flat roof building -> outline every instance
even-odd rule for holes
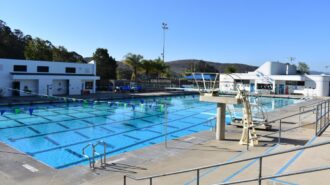
[[[318,75],[298,74],[297,71],[296,66],[288,63],[284,63],[269,61],[260,66],[259,68],[252,72],[244,73],[234,73],[230,75],[220,75],[220,90],[227,91],[234,91],[238,85],[242,87],[246,90],[252,93],[260,93],[283,94],[302,94],[306,96],[330,96],[330,75]]]
[[[95,93],[96,85],[95,81],[100,78],[96,75],[96,64],[92,63],[85,64],[64,62],[44,61],[24,60],[4,59],[0,59],[0,92],[2,96],[20,96],[43,95],[47,95],[51,96],[56,95],[79,95],[86,92],[91,93]]]

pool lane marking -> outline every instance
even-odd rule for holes
[[[18,138],[10,138],[8,139],[12,142],[16,142],[15,141],[29,138],[40,137],[42,136],[55,134],[60,133],[68,132],[72,131],[79,130],[87,128],[96,127],[94,126],[85,126],[87,127],[75,128],[77,129],[72,129],[61,131],[54,132],[45,134],[42,134],[30,136]],[[158,123],[145,127],[140,127],[143,128],[150,128],[152,126],[156,126],[164,123],[163,121],[162,123]],[[184,119],[188,117],[190,117],[190,115],[182,118],[178,118],[177,120],[171,120],[167,122],[173,122],[179,120]],[[140,129],[135,126],[131,124],[125,123],[124,125],[132,127],[136,129]],[[97,125],[96,126],[106,125],[113,124],[111,123],[106,123]],[[179,127],[173,127],[175,126],[166,125],[171,128],[179,129]],[[67,127],[59,122],[55,124],[59,124],[64,127]],[[88,123],[90,121],[84,120],[80,120],[78,121],[83,121]],[[188,123],[190,122],[182,121]],[[122,122],[117,122],[120,123]],[[135,120],[134,118],[133,120]],[[124,120],[123,122],[125,122]],[[134,131],[133,129],[132,131]]]
[[[59,123],[55,123],[58,125],[66,129],[70,129],[70,127],[63,125],[65,124]]]
[[[200,175],[200,179],[201,178],[220,168],[222,167],[220,166],[218,167],[216,167],[210,168]],[[240,152],[225,162],[231,162],[233,161],[240,156],[245,153],[247,152],[245,150],[244,152]],[[184,185],[189,185],[193,183],[198,179],[196,178],[193,179],[185,183]]]
[[[127,145],[128,146],[121,147],[114,150],[108,151],[106,154],[106,155],[120,151],[125,150],[134,146],[148,142],[165,136],[166,134],[162,134],[157,136],[156,136],[148,139],[139,141],[135,143]],[[169,135],[186,130],[190,128],[192,128],[206,123],[202,122],[191,126],[177,130],[169,132],[168,131],[167,135]],[[54,167],[58,169],[59,169],[63,168],[77,164],[81,163],[82,162],[88,160],[86,159],[81,159],[83,160],[72,162],[74,163],[69,163],[62,165]],[[32,156],[39,153],[47,152],[47,150],[43,150],[45,151],[40,151],[32,153],[27,153]],[[52,149],[48,149],[48,151],[54,150],[54,148]],[[85,141],[81,143],[85,143],[90,141]],[[97,139],[92,139],[95,140],[99,140],[99,138]],[[64,148],[62,147],[56,147],[59,148]],[[72,144],[75,145],[77,144]],[[67,147],[69,146],[64,146]]]
[[[86,139],[90,139],[90,137],[84,134],[82,134],[82,133],[78,131],[74,131],[74,133],[75,133]]]
[[[70,149],[67,148],[64,150],[71,154],[79,158],[84,158],[84,156]]]
[[[227,182],[238,175],[244,171],[256,162],[260,160],[259,159],[255,159],[253,160],[244,166],[240,169],[235,172],[231,175],[224,179],[222,182],[226,183]],[[279,146],[281,146],[277,144],[274,146],[269,148],[264,152],[261,154],[264,155],[268,154]]]
[[[43,138],[45,139],[53,144],[57,146],[61,145],[54,140],[46,136],[46,137]]]
[[[58,149],[63,148],[80,144],[88,142],[93,141],[110,137],[122,134],[127,133],[138,130],[143,130],[143,129],[152,127],[163,124],[164,123],[157,123],[159,124],[149,125],[148,126],[139,128],[126,131],[118,133],[107,135],[101,137],[95,138],[88,140],[82,141],[75,143],[67,145],[57,147],[43,150],[31,153],[29,152],[27,152],[28,154],[33,156],[34,155],[40,153],[41,153]],[[205,124],[205,122],[201,122],[191,126],[183,128],[186,129],[191,128],[198,125]],[[184,117],[179,119],[177,119],[179,120],[182,119],[186,118]],[[183,129],[179,129],[178,131],[182,130]],[[188,117],[192,116],[190,115],[186,117]],[[173,122],[177,120],[173,120],[172,119]],[[167,133],[170,134],[170,133],[171,132]],[[47,135],[49,134],[44,134]]]
[[[52,121],[51,123],[47,122],[31,124],[29,124],[29,126],[34,125],[53,124],[55,124],[59,122],[76,121],[76,120],[85,121],[86,118],[78,118],[76,119],[70,119],[64,120]],[[15,126],[0,128],[0,130],[8,129],[12,128],[25,127],[26,125],[18,120],[10,119],[11,120],[24,124],[20,126]],[[110,124],[117,123],[125,121],[129,121],[139,119],[141,118],[134,118],[132,119],[117,121],[109,123],[104,123],[96,125],[94,126],[105,125]],[[191,109],[198,108],[196,107],[189,107],[185,109],[181,109],[177,111],[185,111]],[[159,116],[163,115],[163,113],[159,113],[161,114],[158,114],[146,116],[143,118],[146,118],[154,116]],[[104,118],[111,119],[106,116],[96,116],[92,118]],[[63,115],[70,117],[69,115],[65,114],[60,114]],[[140,112],[143,113],[145,112]],[[209,110],[211,110],[210,108]],[[147,114],[146,112],[145,114]],[[206,108],[206,105],[205,106]]]
[[[122,135],[124,136],[131,139],[135,140],[139,140],[138,141],[142,139],[136,137],[125,134]]]
[[[142,131],[147,131],[158,134],[162,134],[162,132],[155,131],[150,129],[145,129]]]
[[[33,128],[29,126],[27,127],[25,128],[27,128],[34,132],[38,134],[42,133],[36,129]]]
[[[100,128],[107,131],[111,133],[115,133],[116,132],[103,126],[98,127]]]

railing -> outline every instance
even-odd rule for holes
[[[101,167],[106,167],[106,152],[107,154],[106,147],[106,143],[103,141],[101,140],[96,143],[97,144],[92,144],[90,143],[86,145],[86,146],[82,148],[82,153],[84,157],[88,159],[90,168],[94,170],[95,168],[95,160],[97,157],[97,156],[101,157]],[[100,153],[96,152],[96,147],[101,144],[102,144],[104,148],[103,154],[98,154]],[[90,147],[92,147],[92,156],[88,156],[85,151],[85,150]]]
[[[259,185],[264,180],[288,176],[301,174],[314,172],[324,170],[330,169],[330,166],[323,167],[317,168],[311,168],[307,169],[278,175],[268,176],[262,176],[262,162],[263,158],[292,152],[316,147],[324,145],[330,144],[330,141],[327,142],[321,143],[296,148],[259,156],[234,161],[230,162],[222,163],[206,166],[178,171],[157,175],[138,178],[133,176],[127,175],[124,176],[124,185],[128,184],[127,183],[127,179],[129,178],[136,181],[149,180],[149,184],[152,185],[153,179],[168,176],[191,172],[196,172],[196,181],[197,185],[201,184],[200,183],[200,171],[206,169],[216,167],[229,165],[231,164],[244,162],[252,160],[259,160],[259,172],[258,177],[250,179],[240,180],[242,181],[237,181],[222,183],[220,184],[235,184],[249,182],[258,181]],[[290,118],[296,116],[302,116],[300,115],[316,111],[316,119],[315,126],[316,124],[316,134],[319,131],[324,131],[330,123],[330,100],[327,101],[320,102],[319,101],[317,105],[313,105],[312,109],[304,110],[302,113],[300,108],[299,112],[294,114],[277,119],[264,123],[265,124],[269,124],[279,122],[278,138],[278,142],[280,145],[282,136],[282,132],[302,127],[302,125],[292,128],[286,130],[282,130],[282,123],[284,119]],[[273,133],[262,136],[272,135]]]
[[[246,179],[244,180],[221,183],[222,184],[236,184],[250,182],[258,181],[258,184],[261,185],[262,181],[265,180],[269,179],[282,177],[294,175],[313,172],[330,169],[330,166],[323,167],[317,168],[311,168],[303,170],[293,172],[270,176],[263,176],[263,164],[262,166],[263,159],[269,157],[293,152],[317,147],[330,144],[330,141],[326,141],[328,142],[324,142],[316,144],[305,146],[295,148],[268,154],[258,156],[239,160],[211,165],[183,170],[157,175],[138,178],[133,176],[127,175],[124,176],[124,180],[122,184],[127,185],[127,180],[128,178],[136,181],[149,180],[149,184],[152,185],[153,181],[153,179],[168,176],[191,172],[196,172],[196,184],[199,185],[200,183],[200,171],[203,170],[211,168],[223,166],[250,161],[253,160],[258,160],[259,162],[258,177],[250,179]]]
[[[315,130],[315,134],[316,136],[320,136],[327,128],[330,124],[330,100],[326,100],[316,106],[316,119]]]
[[[317,105],[321,103],[323,101],[316,100],[318,101],[311,104],[305,105],[299,107],[299,112],[303,112],[307,110],[305,109],[309,110],[314,109],[312,110],[316,110]],[[302,120],[300,114],[299,117],[299,122],[301,125]],[[315,113],[314,111],[313,113]]]

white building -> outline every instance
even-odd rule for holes
[[[252,72],[244,73],[235,73],[228,75],[220,75],[220,89],[226,91],[234,91],[238,85],[243,87],[246,90],[253,93],[260,93],[283,94],[302,94],[306,96],[330,96],[329,82],[330,84],[330,75],[303,75],[297,74],[296,66],[288,64],[277,62],[267,62],[262,65],[256,70]]]
[[[0,59],[0,89],[2,89],[2,95],[7,96],[26,96],[38,94],[41,95],[79,95],[86,92],[95,93],[95,81],[100,78],[96,75],[96,66],[93,62],[88,64],[73,63],[63,62],[22,60],[4,59]],[[15,91],[10,89],[18,89],[21,91]]]

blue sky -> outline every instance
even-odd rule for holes
[[[161,24],[164,20],[168,23],[169,29],[166,34],[166,61],[180,59],[200,59],[218,62],[234,62],[259,65],[268,60],[288,61],[288,57],[292,56],[296,58],[296,62],[301,61],[306,62],[314,70],[325,71],[325,66],[330,64],[330,0],[324,0],[87,0],[0,0],[0,19],[4,20],[10,27],[21,29],[24,33],[50,40],[54,45],[62,45],[71,50],[76,51],[84,56],[91,56],[97,47],[107,48],[110,54],[118,60],[122,59],[124,55],[130,52],[141,54],[146,58],[155,58],[161,55],[162,49],[162,33]]]

